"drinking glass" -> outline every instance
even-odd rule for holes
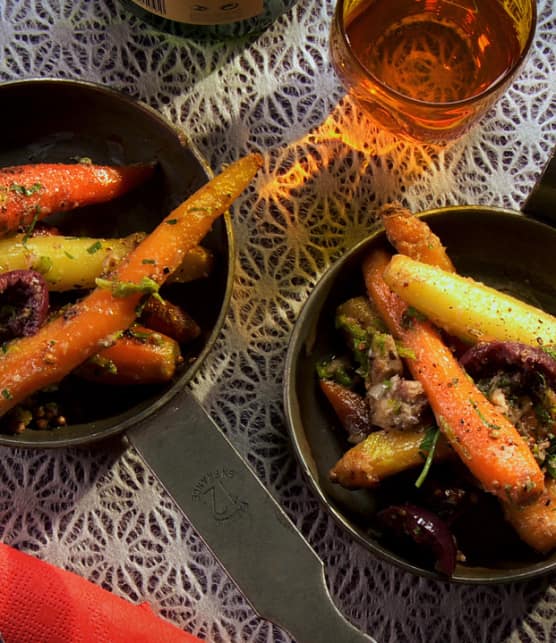
[[[352,95],[378,124],[396,134],[422,143],[443,144],[461,135],[486,112],[508,87],[526,58],[533,40],[537,17],[535,0],[337,0],[331,30],[331,51],[332,61],[339,77]]]

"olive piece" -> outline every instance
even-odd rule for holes
[[[41,274],[32,270],[14,270],[0,274],[0,342],[5,342],[18,337],[33,335],[37,332],[47,316],[49,303],[49,295],[47,285]]]
[[[538,373],[542,374],[548,381],[551,386],[556,386],[556,360],[543,349],[517,342],[503,341],[494,341],[492,342],[481,342],[471,347],[461,356],[460,361],[462,365],[472,377],[491,374],[499,369],[513,368],[520,371],[528,377]]]
[[[380,523],[386,528],[399,536],[409,537],[416,545],[427,550],[435,556],[437,570],[449,577],[453,574],[456,563],[457,550],[454,538],[446,523],[435,514],[419,506],[408,504],[391,506],[379,512],[378,517]]]

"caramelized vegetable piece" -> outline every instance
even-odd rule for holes
[[[175,374],[177,366],[182,360],[179,344],[171,338],[135,323],[109,347],[103,350],[88,360],[76,370],[76,374],[85,379],[101,383],[113,385],[148,384],[158,384],[170,381]]]
[[[448,576],[452,575],[455,569],[457,550],[454,538],[448,526],[437,516],[424,508],[409,504],[389,507],[378,513],[378,520],[389,530],[398,535],[403,535],[409,538],[420,547],[429,551],[435,556],[437,570]]]
[[[364,397],[346,387],[339,384],[331,380],[321,379],[319,383],[321,389],[326,396],[329,402],[333,408],[340,422],[351,440],[357,440],[369,433],[370,429],[369,418],[369,411],[368,406]]]
[[[181,344],[185,344],[190,342],[199,337],[201,333],[201,329],[197,323],[188,313],[178,306],[170,302],[159,297],[150,297],[146,302],[141,314],[141,320],[143,324],[152,329],[169,336]]]
[[[379,213],[386,231],[387,238],[399,253],[428,264],[435,265],[447,271],[455,272],[453,264],[439,238],[432,231],[426,222],[411,213],[408,209],[404,208],[398,203],[392,203],[384,206]]]
[[[373,487],[386,478],[406,470],[424,465],[426,457],[422,447],[425,436],[423,429],[401,430],[382,430],[371,433],[361,442],[347,451],[331,470],[330,475],[331,480],[347,488],[358,488]],[[446,459],[455,455],[444,437],[440,435],[434,454],[435,461]]]
[[[384,273],[384,279],[390,288],[407,303],[449,333],[471,343],[482,341],[515,341],[537,346],[556,344],[556,318],[537,308],[474,280],[414,260],[404,255],[395,255]]]
[[[390,261],[390,255],[378,250],[364,259],[363,272],[368,292],[380,311],[391,332],[414,356],[406,362],[413,375],[423,386],[439,427],[461,459],[486,490],[509,502],[523,505],[532,502],[544,491],[544,477],[528,446],[516,429],[486,398],[467,375],[431,324],[411,315],[405,303],[386,285],[383,274]]]
[[[56,212],[64,212],[83,206],[105,202],[121,196],[145,181],[152,175],[155,166],[151,164],[141,164],[118,167],[95,165],[90,163],[60,164],[39,163],[35,164],[0,168],[0,234],[4,235],[33,224]]]
[[[99,351],[109,337],[129,327],[135,319],[138,304],[146,294],[151,294],[181,262],[184,253],[197,245],[206,234],[215,220],[226,211],[253,178],[262,163],[262,158],[255,153],[236,161],[171,212],[116,270],[112,280],[100,287],[68,309],[60,316],[43,326],[36,335],[13,341],[5,354],[0,356],[0,416],[35,391],[58,382],[80,364]]]
[[[212,251],[202,246],[197,246],[186,253],[180,265],[168,278],[168,283],[184,283],[208,277],[212,272],[214,264],[214,256]]]
[[[45,321],[48,312],[49,302],[48,290],[45,281],[38,272],[29,270],[15,270],[0,274],[0,343],[19,337],[34,335]]]

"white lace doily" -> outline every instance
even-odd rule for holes
[[[265,166],[254,186],[233,208],[238,255],[234,295],[225,328],[193,387],[197,396],[325,561],[330,588],[338,605],[362,629],[382,643],[429,642],[555,641],[556,635],[556,585],[550,579],[500,587],[451,586],[412,577],[378,561],[339,531],[308,489],[289,450],[282,409],[282,367],[290,331],[302,303],[319,276],[334,259],[367,233],[379,203],[398,198],[416,211],[446,204],[478,203],[520,208],[556,143],[556,10],[553,0],[538,0],[538,27],[531,56],[508,93],[471,133],[435,156],[374,130],[346,96],[330,65],[327,40],[333,4],[315,0],[303,0],[257,39],[239,44],[199,43],[160,34],[109,0],[5,0],[0,3],[0,80],[39,77],[83,78],[121,89],[153,106],[187,131],[215,170],[251,149],[265,153]],[[73,571],[135,602],[148,601],[154,610],[202,638],[218,642],[267,643],[291,640],[278,627],[260,620],[134,452],[116,453],[101,445],[90,451],[38,451],[0,450],[0,536],[3,541]]]

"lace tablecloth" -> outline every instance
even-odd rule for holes
[[[344,614],[381,643],[539,641],[556,641],[556,579],[498,587],[452,586],[415,578],[378,561],[337,529],[306,486],[289,448],[282,407],[282,366],[292,324],[311,287],[331,262],[367,233],[380,203],[397,198],[416,211],[446,204],[478,203],[520,208],[556,143],[556,11],[553,0],[538,0],[539,22],[531,57],[508,93],[471,133],[435,156],[375,130],[346,96],[330,65],[327,39],[332,10],[331,2],[304,0],[256,39],[235,43],[200,43],[159,33],[109,0],[5,0],[0,3],[0,80],[36,77],[81,78],[119,88],[153,106],[187,131],[214,169],[253,149],[265,153],[265,166],[257,180],[256,189],[238,202],[233,214],[238,253],[234,291],[228,319],[215,348],[193,384],[194,393],[324,560],[331,592]],[[93,450],[27,451],[0,449],[0,535],[3,541],[75,572],[134,602],[148,601],[155,611],[182,627],[214,642],[270,642],[291,640],[278,627],[259,618],[132,449],[118,455],[100,446]]]

